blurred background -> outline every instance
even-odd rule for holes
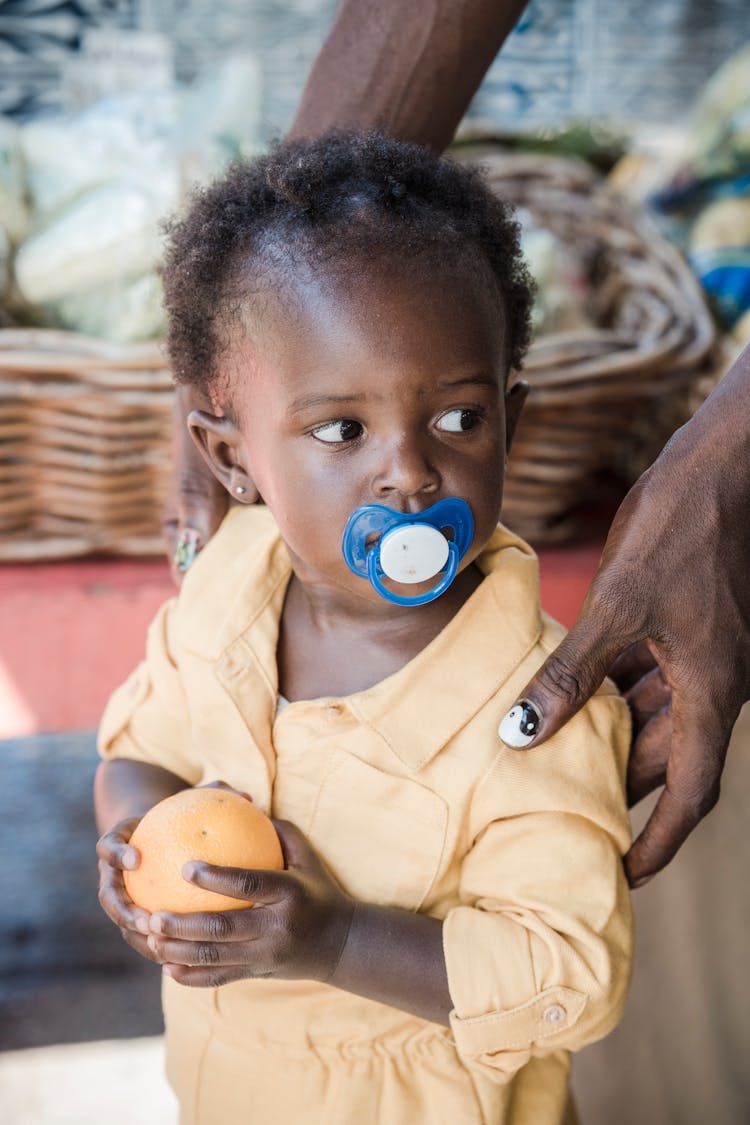
[[[175,1112],[162,1076],[159,972],[127,949],[97,906],[91,783],[96,763],[94,731],[106,698],[140,658],[147,622],[173,590],[160,533],[169,462],[171,377],[164,357],[158,269],[162,219],[234,157],[260,152],[290,124],[308,71],[336,13],[332,0],[67,0],[0,0],[0,854],[0,1117],[7,1123],[170,1122]],[[571,625],[596,566],[610,516],[629,485],[709,393],[750,335],[750,27],[746,1],[532,0],[468,110],[452,151],[458,159],[482,163],[496,190],[517,205],[526,253],[539,286],[526,376],[534,390],[516,440],[507,483],[505,519],[539,549],[545,609]],[[575,1083],[583,1125],[750,1122],[750,991],[743,956],[750,919],[744,828],[750,783],[750,747],[744,715],[734,738],[722,801],[663,876],[636,896],[639,942],[634,988],[623,1027],[576,1060]]]

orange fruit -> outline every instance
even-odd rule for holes
[[[235,792],[217,788],[197,788],[182,791],[161,801],[146,813],[131,836],[130,843],[139,850],[141,858],[138,868],[123,871],[125,887],[133,902],[150,912],[161,910],[182,913],[250,908],[252,903],[198,887],[182,878],[182,866],[190,860],[200,860],[216,865],[249,869],[281,869],[285,866],[279,838],[269,817],[247,799]]]

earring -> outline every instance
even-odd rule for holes
[[[244,495],[246,492],[246,488],[241,485],[237,485],[234,490],[237,495]]]

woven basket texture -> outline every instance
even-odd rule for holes
[[[0,332],[0,560],[35,560],[77,556],[98,552],[140,556],[159,554],[163,549],[161,526],[169,462],[172,379],[158,344],[117,346],[62,331],[6,329]]]
[[[713,386],[714,327],[697,283],[680,254],[662,238],[645,216],[634,212],[587,164],[566,158],[497,152],[491,145],[463,149],[460,159],[481,163],[498,195],[529,211],[536,222],[575,246],[591,282],[590,327],[538,337],[532,345],[522,373],[532,389],[517,431],[506,478],[503,519],[536,545],[566,541],[577,533],[576,513],[603,472],[633,481]],[[0,329],[0,560],[50,559],[103,552],[124,555],[159,555],[163,549],[161,523],[169,473],[172,383],[160,343],[120,346],[52,330]]]
[[[589,327],[540,336],[532,343],[521,374],[531,387],[513,444],[505,484],[503,521],[537,546],[572,539],[579,528],[578,514],[604,473],[630,484],[651,463],[675,429],[687,420],[716,381],[716,331],[699,286],[681,254],[662,237],[645,214],[637,212],[583,161],[544,155],[499,153],[488,145],[465,148],[462,159],[482,165],[496,194],[529,212],[537,225],[548,229],[577,251],[590,283]]]

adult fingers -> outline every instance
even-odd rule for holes
[[[207,466],[200,459],[192,466],[183,461],[178,479],[175,484],[177,505],[176,514],[167,516],[162,524],[173,578],[179,584],[199,553],[218,528],[228,508],[228,498],[224,489],[212,476]]]
[[[664,784],[671,745],[672,731],[672,716],[670,707],[665,707],[654,715],[643,727],[632,745],[627,768],[627,790],[628,802],[631,807],[659,786]]]
[[[667,865],[699,822],[715,805],[719,795],[721,775],[731,730],[737,715],[722,715],[704,699],[687,704],[675,693],[672,706],[672,735],[664,788],[644,828],[631,847],[625,861],[627,876],[632,887],[640,886]]]
[[[602,612],[592,588],[577,621],[572,629],[531,680],[500,724],[498,735],[508,746],[518,749],[539,745],[556,732],[580,709],[601,684],[615,658],[633,639],[621,636],[612,628],[611,614]]]
[[[621,692],[625,692],[632,688],[635,684],[657,666],[658,662],[649,645],[648,640],[641,640],[629,646],[615,660],[608,672],[608,676],[617,686]]]
[[[190,388],[179,387],[176,392],[173,412],[172,463],[163,528],[173,575],[178,584],[202,548],[215,532],[227,511],[228,499],[226,491],[213,475],[194,443],[187,426],[187,418],[193,408],[212,408],[205,398]]]
[[[660,667],[657,667],[643,677],[627,692],[625,697],[631,710],[635,737],[657,712],[668,706],[671,700],[671,690]]]

